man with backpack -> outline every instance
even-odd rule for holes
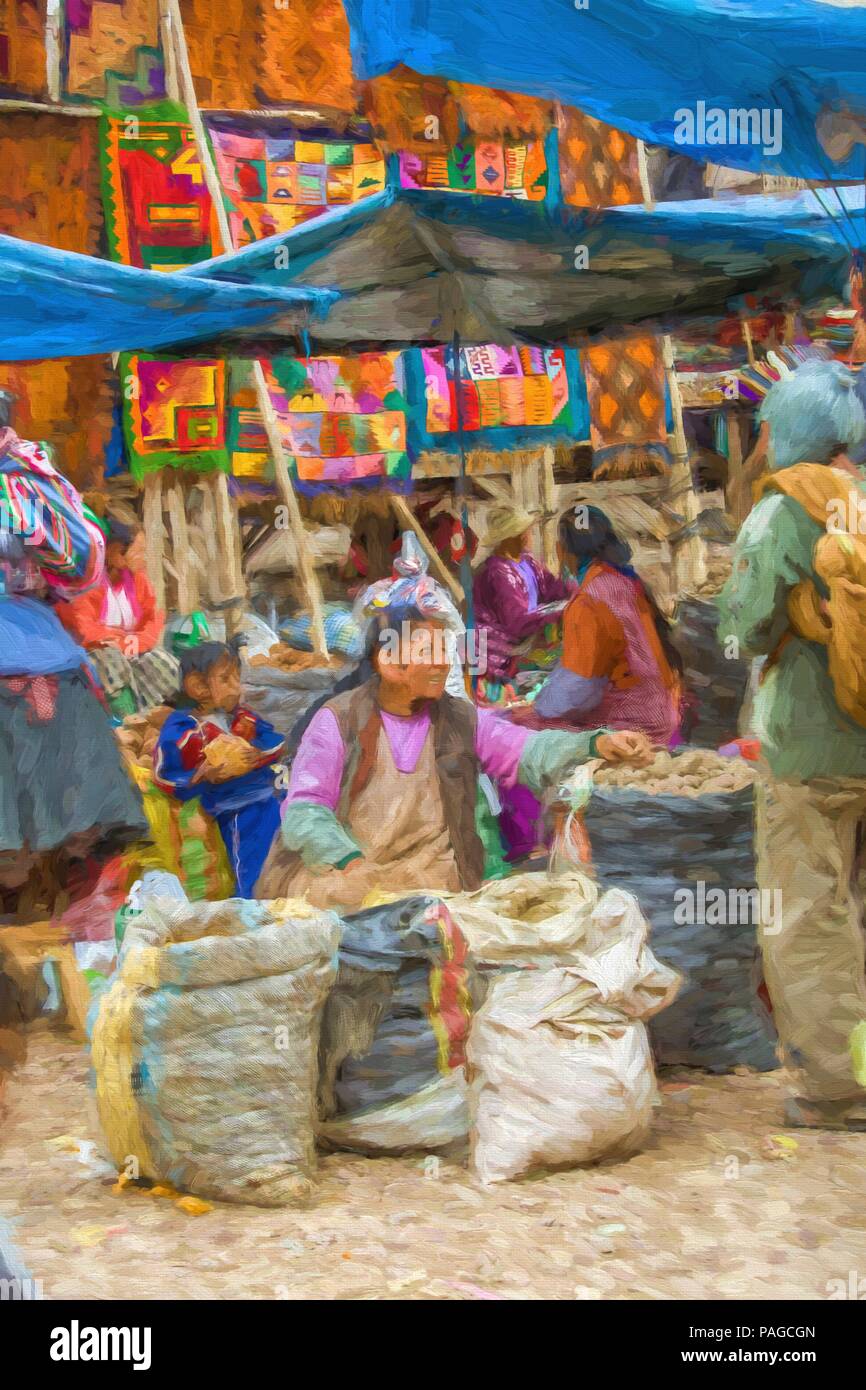
[[[848,1042],[854,1029],[866,1019],[866,981],[862,914],[866,869],[860,867],[866,841],[866,491],[852,473],[831,466],[841,451],[866,439],[866,415],[855,390],[856,374],[838,363],[806,364],[770,389],[759,414],[769,470],[755,486],[756,504],[742,527],[735,545],[732,574],[719,599],[719,639],[732,654],[766,657],[752,715],[764,762],[756,815],[758,879],[761,890],[781,890],[782,915],[759,929],[765,974],[784,1057],[797,1075],[796,1094],[787,1101],[785,1119],[792,1126],[866,1130],[866,1093],[855,1078]]]

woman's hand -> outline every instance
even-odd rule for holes
[[[629,763],[637,767],[647,766],[653,760],[654,752],[651,742],[645,734],[635,731],[619,731],[615,733],[600,735],[596,741],[596,754],[606,761],[615,764]]]

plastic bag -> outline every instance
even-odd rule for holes
[[[517,1178],[535,1169],[577,1164],[636,1152],[649,1130],[656,1088],[651,1050],[642,1021],[670,1004],[680,983],[677,973],[660,964],[646,945],[647,925],[630,894],[611,891],[599,902],[586,921],[581,950],[574,952],[574,963],[501,975],[492,981],[487,998],[475,1018],[467,1052],[471,1070],[472,1166],[485,1184]]]

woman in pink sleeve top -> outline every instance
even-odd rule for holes
[[[378,602],[370,633],[370,656],[357,678],[316,712],[303,734],[294,762],[281,827],[256,888],[258,897],[306,896],[313,905],[347,911],[357,910],[372,891],[404,893],[473,890],[483,881],[484,852],[474,824],[478,775],[484,771],[504,787],[523,784],[540,793],[589,756],[642,763],[652,755],[643,735],[595,730],[578,733],[521,730],[498,716],[444,690],[452,659],[447,630],[431,598],[438,587],[426,577],[414,588],[402,581],[397,602]]]

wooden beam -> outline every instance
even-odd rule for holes
[[[465,599],[463,588],[449,571],[409,507],[404,497],[393,492],[390,496],[391,503],[399,522],[413,531],[436,572],[449,589],[458,604],[462,604]]]
[[[295,543],[305,596],[311,614],[311,638],[314,652],[327,659],[328,651],[324,628],[322,593],[318,577],[311,558],[297,498],[292,482],[279,423],[270,396],[261,361],[253,363],[253,374],[259,410],[262,416],[273,460],[277,487],[288,514],[289,528]],[[232,249],[233,241],[222,189],[195,91],[179,0],[164,0],[174,39],[180,86],[193,131],[206,184],[210,193],[225,250]]]
[[[181,96],[177,67],[177,46],[173,23],[173,16],[168,0],[159,0],[159,22],[161,46],[164,64],[166,96],[172,101],[179,101]]]
[[[547,445],[542,452],[541,469],[541,491],[543,511],[542,532],[542,552],[545,565],[554,573],[559,573],[557,546],[558,519],[557,514],[557,491],[554,470],[555,450]]]
[[[155,591],[158,607],[166,609],[165,562],[165,533],[163,515],[163,481],[161,472],[152,472],[145,476],[143,488],[143,521],[147,570]]]
[[[197,579],[190,561],[190,546],[182,484],[177,476],[173,476],[168,483],[166,493],[172,540],[173,557],[178,580],[177,598],[179,611],[182,616],[187,616],[199,607],[199,592]]]
[[[686,524],[695,522],[699,512],[684,426],[683,407],[675,366],[673,343],[670,334],[664,334],[661,341],[663,359],[670,397],[673,420],[673,459],[670,475],[671,490],[676,496],[677,509],[682,513]],[[677,590],[687,589],[704,582],[707,576],[705,547],[701,536],[695,535],[684,539],[676,551]]]
[[[49,98],[53,102],[59,102],[62,94],[61,66],[62,58],[62,21],[61,0],[46,0],[45,21],[46,87]]]

